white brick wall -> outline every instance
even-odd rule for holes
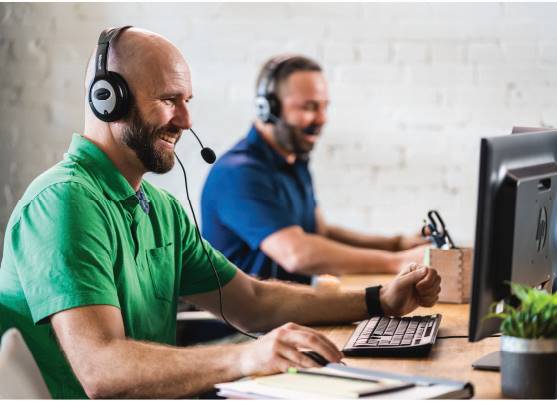
[[[124,3],[114,4],[0,4],[0,10],[0,223],[2,236],[9,214],[31,179],[61,158],[73,132],[82,130],[82,81],[86,61],[101,29],[110,25],[134,24],[164,34],[182,50],[192,69],[195,98],[192,109],[195,127],[207,144],[220,154],[243,136],[251,121],[254,81],[260,65],[270,56],[284,51],[305,53],[323,64],[330,85],[331,101],[328,127],[313,157],[312,167],[319,201],[329,221],[377,233],[414,232],[428,208],[440,208],[458,242],[473,242],[479,137],[509,133],[511,125],[550,126],[557,125],[557,27],[557,4],[476,3],[424,4],[245,3],[173,4]],[[178,148],[188,170],[194,205],[198,205],[201,186],[208,170],[192,137],[185,137]],[[176,169],[166,176],[155,176],[151,179],[185,201],[182,177]]]

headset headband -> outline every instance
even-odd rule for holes
[[[97,50],[95,60],[95,75],[94,80],[102,79],[107,77],[107,59],[109,46],[112,40],[116,38],[120,33],[127,29],[131,27],[130,25],[117,28],[109,28],[102,31],[99,37]]]
[[[295,56],[293,55],[282,55],[273,58],[266,66],[263,73],[257,89],[257,96],[266,96],[269,92],[270,83],[274,83],[276,75],[285,64]]]

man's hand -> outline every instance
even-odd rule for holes
[[[290,367],[306,368],[320,366],[309,357],[303,354],[301,350],[311,350],[320,354],[330,362],[339,362],[343,356],[333,343],[320,333],[312,329],[292,323],[288,323],[271,331],[254,342],[243,344],[244,350],[241,354],[240,367],[243,376],[258,375],[267,375],[285,371]]]
[[[424,245],[429,243],[428,239],[424,238],[421,234],[422,233],[418,233],[413,235],[407,236],[402,235],[398,237],[398,242],[397,251],[403,251],[411,249],[419,246]]]
[[[380,293],[380,300],[382,308],[386,316],[402,316],[414,310],[419,306],[431,307],[437,302],[440,289],[441,279],[435,269],[413,263],[402,270],[392,282],[381,288]]]

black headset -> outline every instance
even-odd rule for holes
[[[279,71],[295,56],[291,55],[282,55],[271,59],[266,65],[261,75],[257,88],[257,92],[255,102],[256,112],[256,116],[265,123],[275,123],[280,119],[281,111],[281,103],[276,91],[276,78]]]
[[[108,52],[111,41],[115,39],[120,33],[132,26],[124,26],[119,28],[109,28],[102,31],[99,37],[97,50],[95,58],[95,75],[93,80],[89,87],[88,94],[88,99],[91,109],[97,118],[105,122],[111,122],[119,120],[126,115],[130,108],[131,102],[131,95],[127,83],[121,75],[112,71],[108,71]]]

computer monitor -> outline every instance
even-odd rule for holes
[[[557,187],[557,130],[481,139],[479,180],[472,289],[469,324],[469,341],[478,341],[499,331],[500,320],[486,318],[492,304],[510,300],[510,289],[508,282],[516,282],[535,287],[544,286],[549,290],[555,274],[557,262],[556,204]]]

